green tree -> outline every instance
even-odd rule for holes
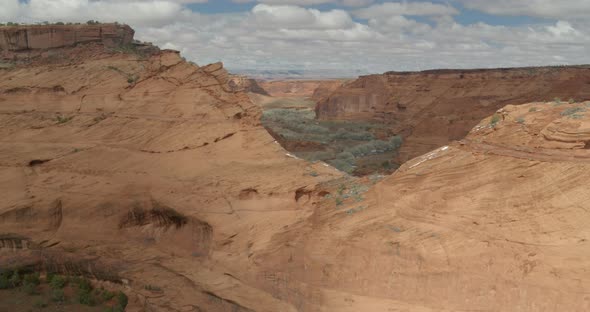
[[[20,284],[21,280],[20,275],[19,276],[18,271],[14,271],[13,275],[10,277],[9,282],[10,284],[13,288],[18,286]]]

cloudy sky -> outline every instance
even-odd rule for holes
[[[570,64],[590,64],[590,0],[449,0],[443,1],[339,0],[51,0],[0,0],[0,22],[85,21],[91,19],[107,22],[117,21],[129,24],[136,29],[136,39],[153,42],[161,47],[180,50],[185,57],[199,64],[223,61],[229,70],[258,69],[310,69],[340,72],[344,74],[367,73],[378,73],[390,70],[420,70],[434,68],[459,68]]]

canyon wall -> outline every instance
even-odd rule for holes
[[[123,44],[131,44],[135,31],[126,25],[112,24],[98,24],[96,25],[38,25],[16,26],[4,26],[0,27],[0,50],[11,51],[15,51],[39,49],[47,49],[71,46],[82,43],[96,42],[100,42],[106,46],[117,46]]]
[[[254,79],[239,75],[230,75],[229,80],[229,85],[232,90],[236,92],[241,92],[252,93],[269,96],[269,95],[258,83],[255,79]]]
[[[327,95],[332,92],[326,92],[321,90],[327,90],[332,91],[343,84],[343,80],[273,80],[269,81],[259,81],[260,86],[269,93],[272,97],[305,97],[318,99],[323,94]],[[324,93],[315,93],[319,90]]]
[[[374,120],[387,124],[395,133],[402,134],[405,140],[400,152],[400,161],[404,161],[429,151],[450,141],[463,138],[481,119],[508,104],[515,104],[559,98],[563,101],[590,99],[590,68],[585,66],[566,67],[462,70],[436,70],[420,72],[388,72],[384,74],[364,76],[339,88],[328,97],[320,101],[315,109],[318,119],[357,120],[361,119]]]

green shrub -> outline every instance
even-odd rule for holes
[[[574,104],[576,102],[575,99],[571,98],[570,98],[568,102],[570,104]]]
[[[92,286],[89,280],[85,278],[81,278],[76,282],[78,285],[79,289],[89,292],[92,290]]]
[[[56,118],[57,125],[58,124],[62,124],[68,122],[73,119],[73,116],[68,116],[70,117],[59,115]]]
[[[20,285],[21,281],[20,274],[19,276],[18,271],[14,271],[12,275],[9,280],[9,284],[10,284],[12,288],[18,287]]]
[[[535,107],[531,107],[529,110],[529,112],[536,112],[538,109]]]
[[[59,275],[54,275],[56,276],[53,276],[50,282],[50,285],[52,289],[62,289],[65,287],[66,281],[64,277]]]
[[[51,300],[54,302],[63,302],[65,301],[65,297],[64,290],[62,289],[57,289],[53,288],[51,292]]]
[[[11,285],[10,278],[12,277],[13,273],[11,270],[1,270],[0,273],[0,289],[8,289],[12,288],[12,283]]]
[[[334,159],[332,160],[328,160],[325,162],[336,168],[342,171],[350,174],[354,172],[355,167],[348,162],[344,160],[338,159]]]
[[[362,141],[366,141],[373,140],[374,138],[373,134],[369,132],[364,130],[358,131],[354,131],[354,132],[344,128],[339,128],[336,132],[332,137],[333,140],[343,140]]]
[[[303,152],[296,154],[309,161],[323,161],[327,159],[331,159],[335,158],[334,152],[330,151],[316,151],[312,152]]]
[[[47,302],[46,302],[42,299],[38,299],[33,303],[33,307],[37,308],[39,309],[44,308],[48,306]]]
[[[104,312],[125,312],[125,309],[122,307],[118,305],[114,305],[116,306],[110,307],[105,309]]]
[[[141,56],[141,53],[140,52],[134,44],[122,44],[114,48],[114,51],[127,54],[134,54],[140,56]]]
[[[120,290],[117,294],[117,301],[119,306],[123,308],[123,310],[125,309],[128,303],[128,298],[126,294],[121,291]]]
[[[51,272],[47,272],[46,277],[45,279],[47,283],[51,283],[52,278],[55,276],[55,273]]]
[[[581,107],[573,107],[565,109],[563,112],[560,113],[562,117],[563,116],[570,116],[575,114],[579,112],[585,112],[586,110],[585,108]]]
[[[501,119],[501,116],[499,114],[495,113],[492,117],[490,123],[490,124],[493,128]]]
[[[134,74],[129,74],[127,77],[127,82],[130,84],[134,84],[138,81],[139,77],[138,75]]]
[[[106,290],[102,290],[100,296],[102,301],[104,302],[109,301],[115,297],[115,294],[113,292]]]
[[[151,291],[159,292],[163,290],[158,286],[152,285],[146,285],[145,284],[144,289]]]
[[[92,293],[92,286],[89,280],[85,278],[78,278],[74,279],[74,283],[76,283],[78,287],[77,296],[77,301],[81,304],[90,306],[94,306],[96,303],[96,301]]]
[[[31,273],[25,275],[23,281],[26,284],[31,284],[36,286],[40,284],[40,277],[39,273]]]
[[[25,293],[29,295],[33,295],[38,294],[37,289],[37,285],[30,283],[25,283],[27,282],[23,283],[22,289]]]
[[[374,140],[361,144],[357,145],[346,150],[347,152],[351,153],[355,157],[359,157],[377,154],[393,151],[399,148],[401,145],[402,140],[400,136],[396,136],[387,141],[378,140]]]
[[[0,289],[7,289],[11,288],[10,286],[9,277],[3,274],[1,275],[0,276]]]
[[[97,303],[96,302],[90,291],[83,289],[79,289],[77,295],[77,299],[78,303],[89,306],[93,306]]]

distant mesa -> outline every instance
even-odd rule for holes
[[[36,25],[14,26],[6,26],[0,27],[0,49],[6,51],[16,51],[58,48],[72,46],[82,43],[99,42],[103,44],[107,47],[113,47],[133,43],[134,31],[129,25],[115,24],[93,24],[91,25]]]

